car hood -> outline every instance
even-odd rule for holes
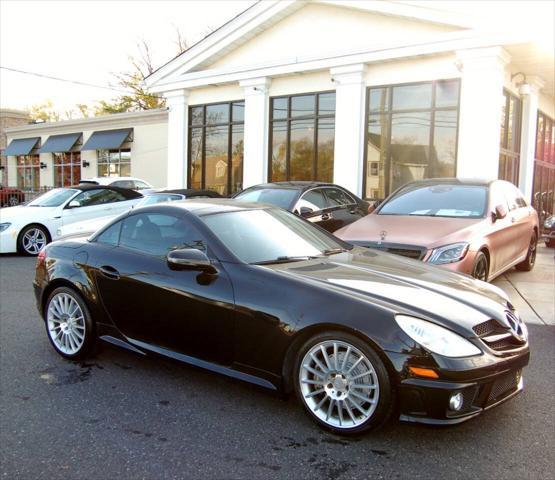
[[[288,276],[294,276],[331,290],[345,292],[354,297],[369,299],[397,313],[404,313],[430,320],[452,329],[466,336],[473,336],[472,327],[494,317],[504,323],[508,300],[503,291],[491,285],[466,276],[450,272],[406,258],[364,248],[356,247],[349,252],[301,262],[274,265],[270,267]]]
[[[59,210],[59,207],[43,207],[21,206],[16,206],[14,207],[2,208],[0,211],[0,223],[8,222],[12,223],[19,222],[24,222],[28,220],[36,221],[40,219],[45,219],[49,217]]]
[[[475,219],[444,217],[432,217],[397,215],[385,215],[371,214],[333,233],[344,241],[362,241],[390,243],[421,246],[429,249],[457,242],[468,241],[478,231],[482,229],[484,218]]]

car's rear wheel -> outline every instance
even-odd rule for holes
[[[484,253],[484,252],[480,251],[476,256],[472,272],[472,277],[482,281],[487,282],[489,274],[489,264],[488,259]]]
[[[47,333],[50,341],[57,352],[64,357],[75,360],[86,358],[91,351],[95,343],[94,326],[90,313],[85,303],[79,294],[71,288],[59,287],[49,295],[44,312]]]
[[[22,230],[18,238],[18,251],[27,255],[36,256],[39,252],[50,240],[49,234],[44,227],[37,225],[29,225]]]
[[[324,428],[339,434],[356,434],[368,430],[377,428],[385,423],[391,414],[394,402],[394,397],[388,372],[379,356],[367,343],[352,335],[342,332],[324,332],[309,339],[298,352],[294,371],[296,392],[311,418]]]
[[[531,271],[534,267],[536,258],[537,248],[537,237],[535,231],[531,237],[530,243],[528,248],[527,255],[524,261],[516,265],[516,269],[522,271]]]

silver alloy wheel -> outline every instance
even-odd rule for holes
[[[17,198],[13,196],[8,198],[8,206],[17,206],[19,203],[18,198]]]
[[[56,347],[63,353],[67,355],[72,355],[78,352],[83,345],[85,338],[85,320],[83,312],[79,304],[74,297],[67,293],[58,293],[52,297],[48,305],[47,318],[47,325],[49,336]]]
[[[22,245],[24,250],[29,254],[33,255],[37,255],[42,248],[46,245],[47,241],[46,235],[42,228],[34,227],[27,230],[23,236],[22,241]]]
[[[367,421],[373,414],[377,407],[380,392],[377,374],[371,362],[366,355],[354,346],[344,341],[338,340],[328,340],[312,346],[304,357],[299,368],[299,386],[304,401],[310,410],[322,421],[332,427],[342,429],[352,428],[360,425]]]

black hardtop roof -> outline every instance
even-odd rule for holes
[[[143,195],[136,191],[131,189],[124,188],[113,186],[93,184],[84,183],[86,184],[79,184],[74,186],[66,187],[67,188],[84,191],[95,190],[101,189],[102,190],[110,190],[115,191],[129,198],[139,198],[143,196]]]

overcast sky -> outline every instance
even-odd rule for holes
[[[154,64],[159,66],[176,55],[175,28],[179,28],[190,44],[197,41],[212,29],[216,28],[253,4],[255,0],[216,0],[134,1],[83,0],[63,1],[0,0],[0,66],[103,86],[116,85],[112,73],[129,69],[128,54],[137,54],[136,43],[144,38],[151,47]],[[554,2],[550,0],[538,1],[410,1],[405,2],[436,8],[456,10],[475,16],[478,23],[513,29],[523,29],[536,32],[553,47]],[[50,99],[59,111],[72,108],[78,103],[92,104],[96,100],[117,96],[119,92],[105,89],[81,86],[0,69],[0,107],[23,109]]]

